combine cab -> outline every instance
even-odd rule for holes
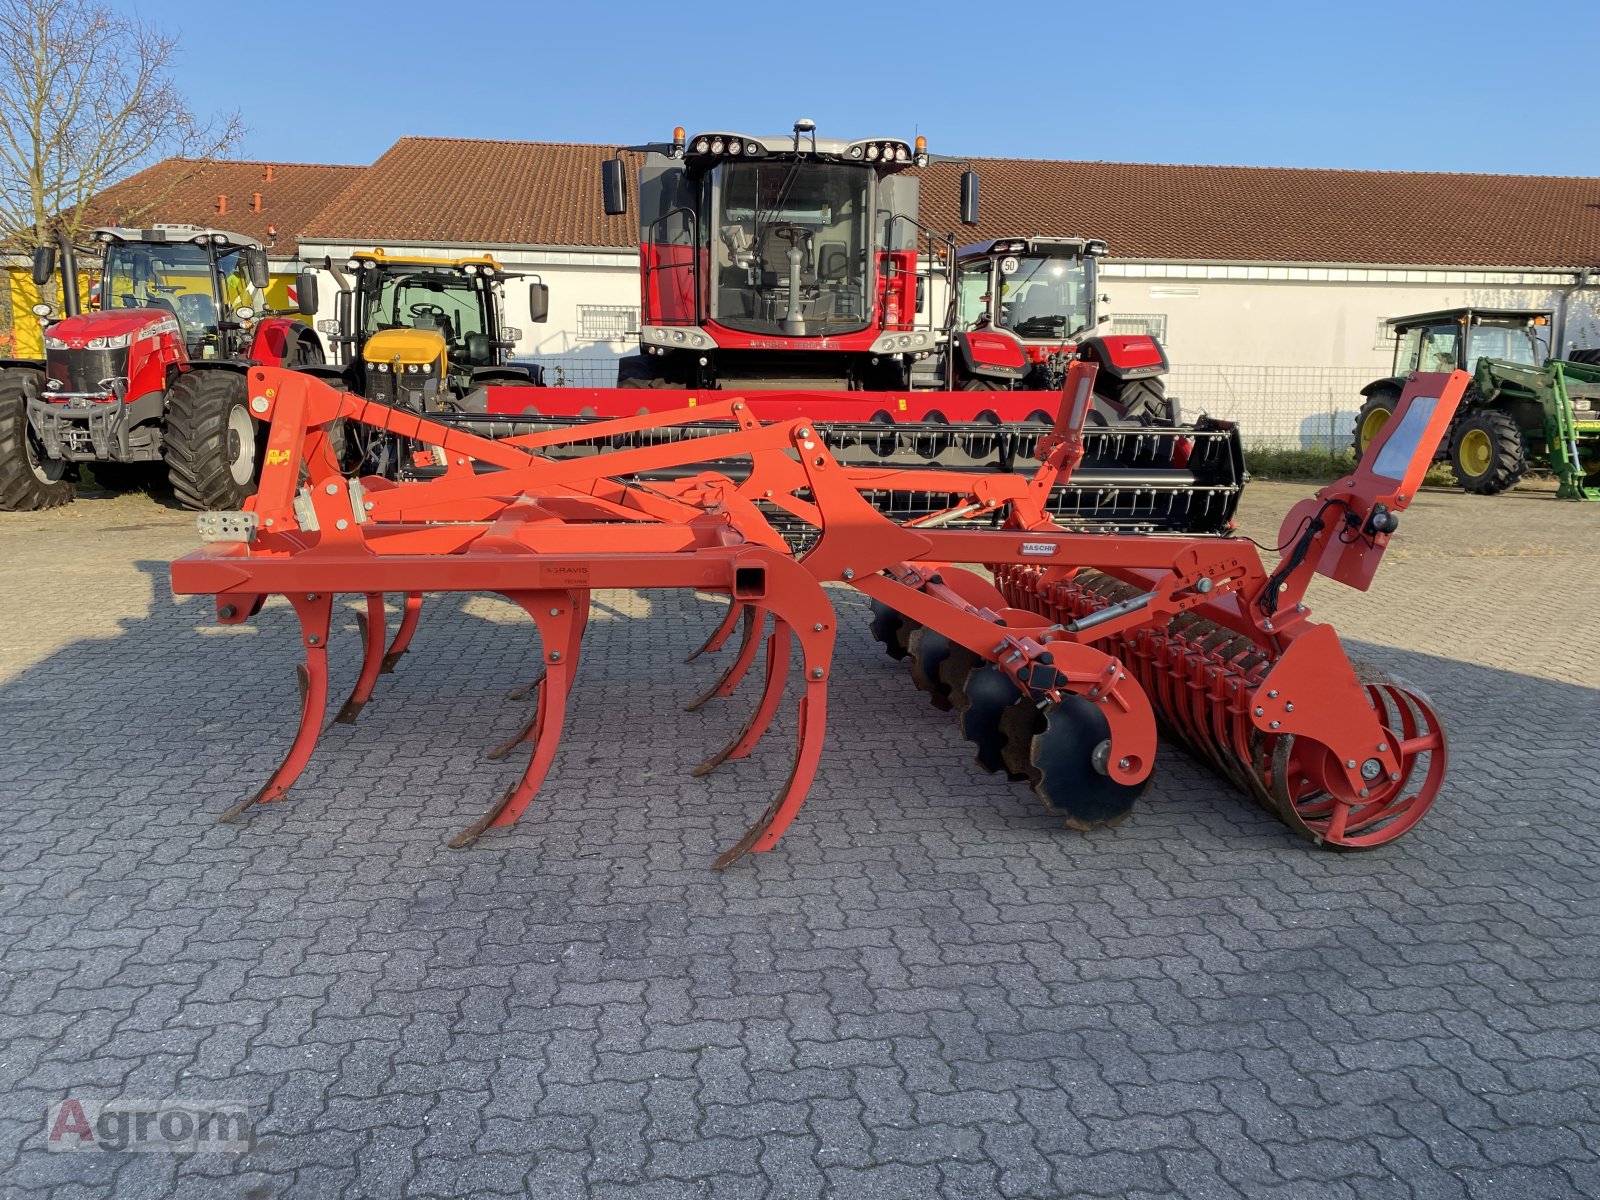
[[[284,314],[260,316],[259,297],[269,283],[267,256],[258,241],[239,234],[187,225],[155,225],[147,229],[101,228],[93,234],[104,254],[99,311],[79,312],[76,262],[70,243],[43,247],[35,255],[34,280],[43,287],[60,268],[64,315],[45,329],[45,361],[0,360],[0,509],[31,510],[63,505],[74,497],[77,464],[90,464],[102,483],[129,484],[163,466],[180,503],[195,509],[236,509],[253,490],[259,472],[261,432],[247,411],[245,372],[252,364],[299,366],[323,362],[322,345],[307,323]],[[303,314],[316,311],[316,279],[307,272],[299,280],[298,303]]]
[[[954,285],[955,240],[931,231],[918,217],[919,168],[931,162],[924,139],[872,138],[848,142],[817,137],[813,122],[800,121],[791,135],[763,138],[734,133],[710,133],[630,148],[646,155],[640,171],[641,352],[621,360],[616,389],[552,389],[535,395],[490,388],[487,419],[464,419],[497,436],[543,431],[582,422],[669,411],[726,393],[747,396],[756,416],[771,421],[805,414],[840,462],[861,467],[1023,471],[1038,464],[1037,447],[1060,403],[1061,374],[1029,373],[1014,333],[962,331],[967,351],[988,337],[1005,340],[1019,370],[998,384],[991,355],[986,375],[955,366],[948,310],[935,302],[934,289]],[[1237,430],[1217,421],[1182,428],[1147,403],[1135,415],[1119,381],[1112,381],[1090,433],[1084,466],[1050,496],[1051,514],[1068,525],[1216,533],[1229,528],[1244,474]],[[872,497],[901,519],[948,510],[951,494],[898,489]],[[626,167],[620,156],[605,162],[602,181],[607,214],[627,211]],[[628,435],[631,446],[715,434],[716,427],[698,424],[644,428]],[[1087,339],[1081,353],[1102,353],[1108,375],[1139,369],[1104,347],[1115,339]],[[977,222],[978,180],[970,168],[962,173],[961,221]],[[553,452],[568,456],[599,451],[600,444],[569,441]]]

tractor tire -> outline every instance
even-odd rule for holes
[[[994,391],[1005,390],[1005,384],[991,378],[979,377],[973,377],[965,380],[961,385],[961,391]]]
[[[74,499],[76,470],[70,462],[43,458],[43,451],[28,422],[26,404],[28,398],[38,396],[43,388],[43,374],[37,370],[12,368],[0,372],[0,511],[33,511],[66,505]]]
[[[1097,375],[1095,395],[1102,402],[1096,407],[1110,424],[1138,424],[1170,427],[1176,423],[1174,406],[1166,395],[1164,382],[1159,378],[1131,380],[1117,380],[1104,373]]]
[[[1450,449],[1450,463],[1461,487],[1471,493],[1483,495],[1498,494],[1513,486],[1527,471],[1527,453],[1520,431],[1510,415],[1498,409],[1484,408],[1471,413],[1457,422],[1452,434]]]
[[[1399,394],[1391,389],[1385,388],[1374,391],[1366,398],[1356,417],[1352,433],[1352,447],[1358,464],[1367,447],[1383,428],[1398,406]]]
[[[1566,355],[1565,360],[1573,363],[1585,365],[1600,365],[1600,348],[1573,349]]]
[[[236,510],[255,489],[259,473],[259,430],[249,412],[246,376],[239,372],[201,369],[178,376],[167,395],[165,455],[169,479],[176,497],[185,508],[204,510]]]

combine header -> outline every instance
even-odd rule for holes
[[[1152,339],[1093,336],[1093,263],[1058,240],[1037,250],[1064,271],[1052,293],[1069,299],[1048,356],[1056,372],[1028,371],[1030,348],[1008,328],[995,285],[996,324],[954,331],[956,293],[977,279],[968,260],[958,283],[956,242],[920,220],[920,169],[937,160],[922,138],[829,139],[803,119],[790,135],[762,137],[723,130],[627,148],[644,156],[636,176],[641,296],[640,353],[620,359],[616,388],[488,389],[486,415],[464,414],[457,423],[497,437],[552,429],[591,420],[668,413],[734,392],[765,422],[806,417],[836,460],[847,466],[1029,471],[1037,462],[1036,443],[1050,428],[1065,364],[1083,357],[1102,367],[1083,468],[1049,497],[1050,512],[1072,526],[1216,533],[1228,529],[1245,475],[1238,431],[1229,423],[1205,420],[1179,427],[1159,390],[1165,359]],[[950,493],[872,496],[891,516],[902,519],[943,510],[955,503]],[[602,163],[603,203],[610,216],[629,211],[628,174],[621,155]],[[969,226],[978,221],[978,176],[969,168],[961,172],[960,221]],[[708,428],[657,423],[632,444],[696,437]],[[1012,289],[1033,304],[1045,303],[1043,280],[1017,278]],[[554,453],[586,453],[593,445],[574,438]],[[1006,241],[1031,262],[1028,239]],[[1005,253],[996,269],[1021,261]]]
[[[1056,419],[1029,474],[841,466],[803,415],[763,425],[737,395],[678,410],[497,441],[331,388],[303,374],[263,367],[249,372],[251,412],[271,423],[261,487],[243,511],[202,516],[207,546],[172,565],[174,592],[214,594],[221,623],[247,621],[272,594],[286,597],[298,617],[304,654],[300,725],[285,760],[261,789],[228,814],[284,797],[309,761],[330,693],[327,646],[339,594],[365,597],[363,665],[337,720],[350,723],[409,645],[426,592],[497,592],[524,608],[538,628],[541,645],[534,714],[498,757],[526,740],[532,752],[520,779],[450,844],[460,846],[519,819],[554,760],[594,589],[678,588],[726,596],[730,608],[700,653],[719,649],[742,623],[742,642],[719,681],[693,707],[732,694],[764,645],[765,674],[753,712],[732,740],[694,769],[697,775],[749,754],[777,716],[795,644],[802,673],[795,764],[781,792],[716,866],[774,846],[803,803],[822,755],[839,601],[858,591],[871,601],[873,633],[940,707],[954,708],[982,766],[1023,781],[1073,828],[1116,824],[1145,787],[1154,762],[1158,724],[1302,834],[1323,845],[1369,848],[1411,828],[1435,799],[1445,772],[1445,734],[1428,700],[1397,681],[1353,668],[1332,628],[1313,624],[1303,597],[1316,573],[1365,590],[1465,390],[1465,374],[1412,377],[1358,472],[1292,508],[1282,525],[1283,560],[1269,571],[1251,545],[1238,540],[1068,531],[1050,519],[1048,497],[1081,460],[1095,366],[1078,362],[1067,372]],[[419,483],[343,477],[330,447],[337,421],[361,424],[442,448],[446,473]],[[611,439],[704,420],[727,431],[561,460],[547,456],[574,437]],[[906,493],[952,495],[955,504],[912,521],[893,522],[863,496]],[[744,463],[738,478],[686,468],[707,458]],[[388,597],[404,614],[392,641],[386,632]],[[774,514],[807,534],[788,541]],[[986,529],[956,524],[975,515],[990,519]]]

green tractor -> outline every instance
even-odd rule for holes
[[[1388,323],[1397,336],[1393,373],[1362,388],[1364,401],[1354,424],[1353,445],[1358,460],[1393,412],[1407,376],[1414,372],[1469,371],[1475,378],[1439,451],[1439,461],[1448,462],[1463,489],[1488,496],[1511,488],[1532,465],[1548,465],[1562,482],[1562,497],[1582,498],[1600,464],[1600,365],[1600,352],[1576,351],[1569,362],[1549,359],[1550,312],[1468,307],[1395,318]]]

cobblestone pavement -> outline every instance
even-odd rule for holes
[[[1055,827],[1025,790],[979,772],[953,726],[868,639],[862,611],[845,611],[828,755],[809,804],[777,850],[717,875],[708,863],[762,808],[788,768],[783,728],[751,759],[696,781],[686,770],[743,718],[741,697],[690,715],[678,709],[718,668],[679,661],[714,620],[711,602],[677,596],[602,594],[554,776],[520,825],[459,853],[443,846],[517,770],[482,756],[526,711],[504,697],[530,671],[532,629],[503,602],[431,600],[415,649],[353,728],[335,727],[290,799],[230,826],[215,817],[269,773],[293,725],[295,640],[287,607],[274,603],[246,627],[216,630],[205,601],[170,596],[164,563],[193,545],[192,520],[141,497],[82,501],[62,513],[0,516],[0,1192],[6,1197],[363,1197],[489,1195],[661,1197],[1552,1197],[1600,1195],[1600,852],[1595,843],[1600,727],[1600,511],[1525,492],[1489,501],[1435,491],[1419,499],[1370,595],[1321,584],[1312,599],[1357,651],[1430,690],[1451,723],[1455,771],[1431,817],[1399,844],[1364,856],[1315,851],[1170,747],[1142,807],[1119,829],[1083,836]],[[259,1140],[248,1155],[46,1154],[45,1107],[68,1096],[247,1100]],[[1256,485],[1246,525],[1267,541],[1298,487]],[[354,674],[354,607],[336,644],[336,679]]]

